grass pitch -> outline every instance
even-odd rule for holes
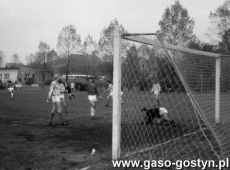
[[[15,90],[15,100],[11,100],[7,91],[2,89],[0,93],[0,170],[32,170],[36,169],[41,170],[75,170],[90,166],[91,170],[113,169],[111,164],[112,136],[112,107],[105,107],[106,99],[106,94],[100,93],[105,98],[98,101],[96,114],[98,119],[91,121],[89,104],[86,92],[73,92],[77,96],[71,100],[66,97],[69,113],[63,113],[63,117],[67,120],[70,126],[62,127],[64,126],[48,127],[48,120],[51,108],[51,103],[46,103],[48,89],[41,89],[35,90],[31,89],[25,90]],[[143,120],[140,110],[144,107],[148,108],[153,106],[153,97],[148,94],[141,92],[125,92],[124,102],[126,103],[122,106],[122,131],[121,133],[122,155],[131,154],[147,148],[154,148],[140,153],[132,155],[126,159],[161,159],[170,158],[179,159],[183,157],[196,159],[197,153],[207,158],[215,157],[202,133],[199,131],[194,134],[181,138],[181,136],[191,133],[197,130],[197,123],[191,121],[195,115],[191,117],[190,106],[185,106],[180,102],[182,99],[187,101],[189,97],[185,94],[162,94],[162,102],[170,112],[170,117],[178,122],[185,122],[174,128],[170,127],[146,126],[142,124]],[[229,155],[230,148],[228,146],[230,131],[225,129],[230,129],[225,123],[217,126],[212,124],[214,118],[213,105],[214,101],[213,94],[203,94],[197,97],[205,115],[220,139],[221,144],[223,144],[222,153],[224,150],[225,157]],[[227,102],[229,98],[227,93],[221,99],[221,110],[225,111],[221,118],[228,122],[229,118],[228,110],[229,106]],[[214,149],[219,153],[220,151],[211,133],[204,126],[204,132],[208,136],[212,136],[208,139],[214,144]],[[91,154],[93,147],[96,151],[94,155]],[[183,107],[187,107],[187,112],[184,112]],[[59,121],[57,117],[56,121]]]
[[[97,115],[97,120],[90,120],[89,105],[86,92],[73,92],[77,96],[72,100],[66,99],[68,107],[69,113],[64,113],[63,117],[69,122],[69,126],[65,127],[60,126],[54,127],[47,126],[51,107],[51,103],[46,103],[48,89],[42,90],[15,90],[15,99],[11,100],[7,91],[5,90],[0,90],[0,169],[7,170],[43,169],[46,170],[79,169],[90,165],[92,169],[111,169],[111,140],[112,136],[111,121],[111,108],[104,107],[105,99],[98,102]],[[95,154],[91,156],[91,152],[94,147],[96,150]]]

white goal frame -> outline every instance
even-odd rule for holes
[[[112,159],[115,160],[119,159],[121,156],[121,151],[120,153],[121,147],[120,145],[121,141],[121,105],[120,101],[121,79],[121,59],[120,55],[121,51],[121,45],[122,39],[124,39],[156,47],[161,48],[169,49],[170,50],[174,50],[186,53],[211,57],[214,57],[216,61],[215,72],[215,121],[216,123],[220,123],[220,81],[221,61],[221,57],[225,57],[226,55],[221,54],[202,51],[183,47],[168,44],[164,42],[160,43],[157,43],[151,39],[141,36],[142,35],[151,35],[149,34],[141,34],[137,33],[133,34],[125,33],[127,34],[121,34],[118,30],[114,30],[114,43],[113,70],[113,107],[112,130]],[[156,35],[157,37],[157,34],[150,34],[152,35]]]

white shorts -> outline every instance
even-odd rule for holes
[[[113,92],[111,92],[110,91],[109,96],[113,96]]]
[[[74,89],[75,83],[71,83],[71,89]]]
[[[61,102],[61,100],[60,96],[52,96],[52,101],[53,103],[60,102]]]
[[[93,101],[96,102],[97,100],[97,96],[95,95],[88,95],[88,99],[89,101]]]
[[[162,107],[159,108],[160,114],[161,116],[164,115],[168,114],[168,112],[166,108]]]
[[[9,92],[13,92],[14,88],[13,87],[9,87],[8,90]]]
[[[65,98],[64,94],[62,94],[58,97],[60,97],[60,99],[65,99]]]

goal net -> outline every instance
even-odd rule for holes
[[[155,35],[124,34],[121,41],[130,41],[131,47],[126,51],[126,55],[121,60],[121,66],[119,68],[121,72],[121,87],[123,102],[121,106],[120,139],[120,157],[124,159],[153,160],[195,160],[199,158],[205,160],[216,160],[225,158],[230,156],[230,147],[229,143],[230,139],[230,114],[229,110],[230,106],[230,58],[222,56],[218,54],[174,46],[166,44]]]

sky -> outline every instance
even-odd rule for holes
[[[20,56],[22,61],[25,63],[25,56],[36,52],[39,42],[44,41],[50,45],[51,49],[56,50],[57,38],[59,33],[64,26],[72,24],[75,25],[77,31],[80,35],[83,43],[86,36],[90,34],[94,40],[98,41],[102,30],[109,25],[112,20],[116,18],[130,33],[146,33],[158,31],[159,27],[158,23],[161,19],[165,9],[175,3],[175,0],[0,0],[0,50],[4,52],[5,56],[5,62],[10,62],[12,55],[16,52]],[[209,15],[211,11],[215,11],[225,0],[180,0],[180,3],[187,9],[190,16],[195,21],[194,34],[201,40],[206,42],[210,41],[206,34],[210,25]]]

